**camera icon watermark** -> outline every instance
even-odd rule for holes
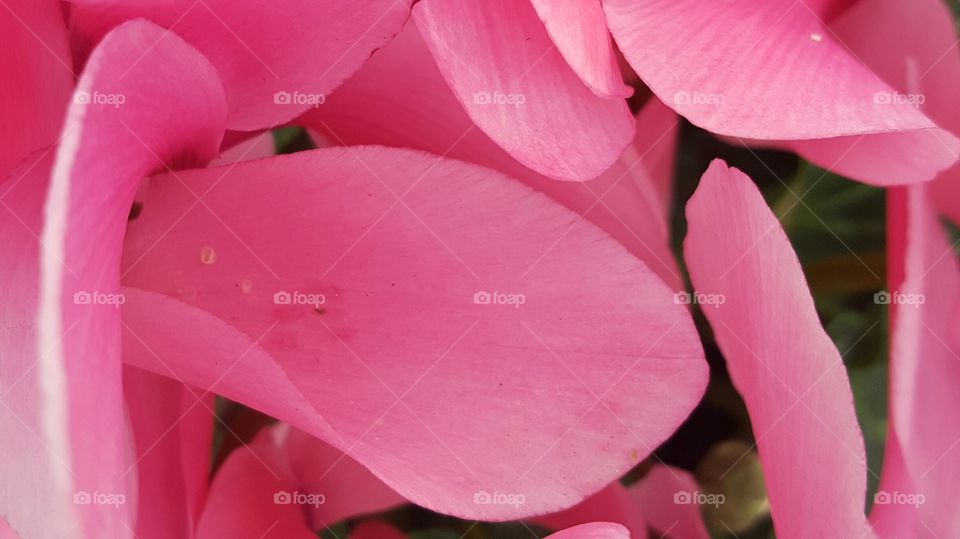
[[[881,91],[874,94],[873,98],[873,102],[878,105],[908,105],[915,108],[919,108],[926,103],[926,98],[924,94],[917,93],[907,94],[891,91]]]
[[[874,294],[874,303],[878,305],[912,305],[918,308],[925,303],[925,294],[905,294],[895,291],[891,292],[885,291],[881,291]]]
[[[716,508],[725,503],[725,495],[721,494],[710,494],[697,491],[690,492],[681,490],[674,493],[673,503],[677,505],[710,505]]]
[[[717,309],[726,302],[725,295],[721,294],[708,294],[695,291],[693,293],[682,291],[674,294],[674,303],[682,305],[691,305],[712,306]]]
[[[473,99],[474,104],[481,105],[500,105],[511,106],[518,108],[527,102],[525,94],[519,93],[505,93],[498,91],[479,91],[474,94]]]
[[[105,493],[97,491],[91,492],[82,490],[74,493],[73,500],[74,504],[79,505],[108,505],[117,508],[126,502],[126,496],[121,493]]]
[[[98,91],[90,92],[82,90],[77,90],[73,96],[73,102],[77,105],[99,105],[112,106],[118,108],[127,102],[124,94],[120,93],[102,93]]]
[[[697,92],[679,91],[674,94],[673,99],[674,104],[679,106],[692,105],[703,105],[716,107],[720,107],[726,103],[726,97],[722,94],[717,94]]]
[[[473,496],[474,503],[478,505],[507,505],[515,507],[519,507],[525,503],[525,495],[518,493],[503,493],[496,491],[492,492],[484,491],[476,491]]]
[[[91,306],[103,305],[111,306],[118,308],[125,303],[125,296],[121,293],[102,293],[98,291],[86,291],[82,290],[74,293],[73,298],[74,305],[93,305]]]
[[[920,493],[902,493],[898,491],[889,492],[889,491],[880,490],[874,494],[874,504],[879,505],[910,505],[917,507],[925,503],[925,496]]]
[[[473,303],[477,305],[509,305],[518,308],[526,302],[526,298],[524,294],[518,293],[504,293],[496,291],[491,292],[485,291],[478,291],[473,294]]]
[[[279,305],[310,305],[318,308],[326,303],[325,295],[321,293],[307,293],[299,291],[285,291],[281,290],[276,292],[273,297],[274,304]]]
[[[298,91],[291,92],[285,91],[279,91],[274,93],[273,100],[274,104],[281,105],[306,105],[316,108],[325,103],[326,98],[325,94],[317,93],[302,93]]]
[[[326,502],[326,498],[324,494],[320,493],[304,493],[297,491],[292,492],[284,491],[276,491],[273,496],[274,505],[298,505],[318,507]]]

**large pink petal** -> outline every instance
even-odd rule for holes
[[[13,168],[30,153],[54,144],[62,123],[74,78],[66,28],[63,18],[60,3],[54,0],[6,0],[0,7],[0,35],[3,35],[4,50],[0,58],[0,180],[5,180]]]
[[[206,505],[199,521],[196,532],[197,539],[249,538],[272,539],[315,539],[316,535],[308,527],[302,505],[295,502],[296,485],[280,448],[273,444],[255,444],[235,449],[217,472],[213,480]],[[302,500],[319,501],[319,496]],[[301,493],[305,495],[314,495],[317,493]]]
[[[585,180],[597,177],[617,159],[633,135],[634,123],[624,100],[599,98],[580,80],[554,45],[529,0],[493,0],[480,3],[464,0],[423,0],[414,7],[414,18],[440,70],[473,122],[508,153],[526,166],[544,175],[563,180]]]
[[[557,531],[587,523],[599,521],[618,523],[627,528],[633,537],[641,538],[646,537],[647,525],[643,508],[635,504],[628,491],[619,481],[615,481],[599,492],[589,497],[575,506],[563,511],[538,517],[534,521],[538,524]]]
[[[552,2],[548,0],[530,0],[533,6],[558,50],[571,68],[594,93],[601,97],[623,98],[632,95],[632,89],[624,84],[618,65],[611,38],[607,29],[605,17],[599,0],[570,0],[562,2]]]
[[[42,422],[52,450],[72,465],[73,477],[63,479],[61,491],[51,494],[54,500],[77,491],[123,494],[126,488],[128,463],[122,458],[128,442],[123,431],[123,407],[121,390],[119,265],[122,240],[135,190],[144,175],[171,165],[205,162],[217,154],[226,111],[222,89],[213,66],[187,44],[171,35],[158,44],[163,29],[139,20],[119,27],[103,39],[88,61],[67,118],[51,177],[42,236],[39,341],[48,350],[40,356],[38,371],[54,398],[45,403]],[[88,535],[122,537],[131,531],[111,506],[90,504],[82,506],[83,528]]]
[[[192,537],[206,490],[212,440],[213,414],[212,410],[213,396],[196,394],[180,382],[135,368],[126,366],[123,374],[125,395],[138,457],[127,472],[137,476],[139,505],[136,523],[136,537],[143,539],[179,537],[184,538]]]
[[[844,41],[858,57],[902,95],[920,101],[917,107],[941,126],[954,134],[960,134],[960,102],[956,98],[956,88],[960,87],[960,55],[953,17],[945,3],[940,0],[918,0],[911,2],[902,2],[895,0],[862,0],[836,20],[832,26],[838,37]],[[960,224],[960,164],[941,173],[934,185],[934,200],[940,211]],[[888,39],[894,32],[899,38]]]
[[[956,388],[960,375],[960,340],[957,335],[957,325],[960,320],[960,268],[955,254],[937,217],[929,192],[924,185],[891,192],[891,267],[891,291],[890,437],[894,438],[898,451],[885,464],[885,474],[890,466],[894,475],[901,476],[900,469],[905,469],[910,480],[879,492],[875,501],[880,504],[913,505],[917,514],[912,534],[935,537],[947,537],[960,535],[960,516],[955,512],[955,486],[960,477],[960,400]]]
[[[630,539],[631,534],[626,528],[619,524],[606,522],[594,522],[583,524],[554,533],[547,537],[555,539]],[[641,538],[645,535],[638,535],[633,537]]]
[[[118,22],[140,17],[147,18],[169,29],[193,45],[215,65],[226,88],[230,111],[228,125],[231,129],[254,130],[282,123],[315,106],[362,65],[365,60],[399,31],[409,16],[411,0],[368,0],[358,3],[329,0],[293,0],[285,2],[280,9],[273,0],[168,0],[162,1],[74,0],[72,22],[79,41],[90,45]],[[157,42],[173,37],[167,34]]]
[[[685,243],[685,256],[696,292],[719,295],[726,301],[703,310],[711,324],[733,380],[747,405],[758,448],[778,537],[862,537],[870,532],[863,513],[866,473],[863,441],[854,411],[852,396],[840,354],[821,326],[800,265],[781,226],[750,179],[721,161],[713,162],[687,206],[689,233]]]
[[[638,115],[638,127],[635,139],[616,163],[594,182],[558,182],[529,170],[507,154],[474,125],[445,83],[415,27],[409,27],[376,55],[318,109],[303,116],[296,121],[318,131],[329,140],[341,145],[376,144],[419,149],[472,162],[496,169],[545,193],[599,226],[625,246],[675,289],[681,286],[681,279],[669,246],[668,209],[667,201],[679,118],[658,100],[652,99]]]
[[[636,507],[643,512],[651,527],[670,539],[708,539],[710,536],[703,522],[699,504],[689,502],[698,499],[695,495],[701,491],[695,479],[688,471],[663,465],[653,467],[644,477],[629,489]]]
[[[131,224],[125,256],[125,283],[167,296],[165,309],[130,300],[130,327],[139,333],[144,325],[172,328],[160,339],[145,342],[183,379],[272,413],[346,451],[407,498],[445,513],[502,520],[561,509],[602,488],[645,456],[680,424],[702,393],[707,370],[687,309],[674,304],[672,291],[635,258],[593,226],[525,186],[487,169],[412,151],[363,147],[326,149],[155,178],[141,216]],[[188,329],[204,310],[225,321],[217,333],[228,334],[230,326],[258,344],[245,356],[199,362],[188,350],[198,335]],[[483,504],[482,492],[524,496],[524,504]],[[194,309],[192,316],[171,319],[163,313],[179,304]],[[513,304],[484,305],[485,291]],[[265,382],[300,390],[263,391]],[[202,208],[186,185],[205,195]],[[488,458],[494,446],[499,459]]]
[[[805,141],[794,146],[800,154],[825,167],[834,168],[865,182],[883,185],[927,180],[956,162],[960,141],[908,104],[877,99],[878,94],[890,95],[894,89],[866,67],[824,23],[829,3],[818,4],[819,14],[803,2],[744,0],[705,3],[695,0],[603,0],[610,29],[632,67],[659,97],[696,125],[719,134],[748,139],[774,141]],[[904,163],[894,169],[886,168],[900,159]],[[885,158],[876,163],[871,157]]]

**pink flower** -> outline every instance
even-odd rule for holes
[[[151,433],[172,419],[160,406],[192,399],[194,392],[148,379],[125,389],[134,429],[126,431],[121,361],[198,387],[199,407],[181,411],[188,425],[200,425],[211,410],[203,392],[213,391],[286,421],[348,454],[407,499],[443,512],[475,518],[507,519],[569,507],[619,477],[673,432],[703,394],[707,372],[690,314],[673,300],[673,288],[597,226],[616,226],[617,211],[608,209],[587,219],[497,171],[417,151],[369,146],[327,149],[202,169],[220,153],[225,127],[268,126],[281,115],[278,103],[261,104],[275,86],[261,83],[262,71],[231,73],[242,61],[220,58],[222,42],[190,33],[210,20],[187,15],[181,33],[135,19],[110,29],[88,55],[71,99],[71,82],[47,89],[47,78],[62,76],[71,62],[63,27],[49,26],[56,39],[22,43],[36,54],[47,41],[61,44],[57,62],[20,81],[22,103],[32,117],[44,117],[70,101],[63,129],[38,138],[38,149],[14,147],[22,160],[4,184],[0,274],[9,285],[3,313],[3,444],[4,516],[21,537],[130,536],[144,523],[168,520],[143,511],[170,511],[175,529],[189,530],[205,499],[196,479],[198,435],[177,422],[180,442],[156,455],[185,461],[179,484],[157,485],[158,469],[149,467]],[[637,188],[660,213],[648,221],[664,227],[662,184],[644,171]],[[479,491],[521,494],[523,505],[476,503]],[[663,227],[650,244],[666,257],[655,271],[673,276]],[[582,189],[563,203],[588,214]],[[99,10],[73,5],[74,23]],[[87,497],[104,495],[117,504],[86,503]],[[622,237],[641,226],[638,219],[618,232]],[[646,166],[633,159],[623,174]],[[302,76],[276,67],[281,78]],[[59,11],[40,14],[56,22]],[[133,200],[143,203],[130,217]]]

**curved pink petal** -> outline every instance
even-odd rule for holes
[[[687,206],[689,231],[684,250],[694,287],[700,294],[715,294],[725,300],[703,310],[712,327],[734,383],[745,401],[757,442],[777,537],[862,537],[870,532],[863,513],[866,472],[863,441],[854,411],[852,395],[840,355],[821,325],[797,258],[780,224],[748,177],[719,160],[713,162]]]
[[[29,154],[54,144],[63,122],[63,112],[66,108],[74,81],[67,31],[59,2],[52,0],[6,0],[0,7],[0,35],[4,36],[4,52],[0,57],[0,180],[5,180],[14,167]]]
[[[679,117],[657,99],[649,100],[638,116],[639,127],[635,139],[614,165],[596,180],[587,182],[558,182],[534,172],[520,164],[475,127],[445,83],[416,29],[412,27],[407,29],[376,55],[318,109],[299,118],[296,122],[316,130],[330,141],[339,145],[374,144],[418,149],[483,165],[503,172],[550,196],[599,226],[644,262],[666,282],[678,290],[683,282],[669,246],[668,203],[673,160]]]
[[[709,539],[710,536],[703,522],[700,507],[697,503],[690,503],[700,491],[695,478],[688,471],[664,465],[655,466],[639,481],[629,488],[634,504],[646,516],[650,526],[665,537],[673,539]]]
[[[599,98],[580,80],[555,47],[529,0],[495,0],[479,3],[466,0],[423,0],[414,7],[413,17],[441,72],[461,104],[475,124],[516,160],[537,172],[556,179],[578,181],[596,178],[614,163],[634,135],[634,123],[624,100]]]
[[[821,1],[816,12],[803,2],[743,0],[707,3],[694,0],[603,0],[611,32],[633,68],[660,98],[696,125],[715,133],[746,139],[773,141],[803,141],[793,146],[801,155],[827,168],[842,166],[842,173],[868,183],[886,185],[927,180],[957,161],[960,141],[909,104],[883,97],[892,96],[894,89],[861,62],[823,20],[832,5]],[[899,159],[905,163],[890,171],[885,166]],[[882,162],[874,163],[870,156],[886,157]],[[922,160],[913,157],[917,152],[924,156]]]
[[[539,17],[543,22],[551,39],[567,63],[587,86],[597,95],[601,97],[622,98],[631,96],[633,89],[625,85],[619,69],[611,38],[607,29],[606,20],[599,0],[570,0],[562,2],[552,2],[548,0],[530,0]]]
[[[322,501],[317,493],[300,493],[296,491],[296,484],[279,447],[272,444],[252,444],[233,451],[214,476],[207,501],[197,527],[196,534],[197,539],[247,538],[274,539],[315,539],[316,535],[308,528],[302,504]]]
[[[593,226],[542,196],[494,171],[417,152],[370,147],[324,149],[181,174],[152,178],[150,195],[139,218],[130,225],[124,264],[125,284],[159,292],[169,303],[209,312],[256,344],[242,360],[200,362],[176,345],[197,346],[176,336],[192,323],[188,318],[169,319],[148,302],[127,304],[133,331],[144,331],[138,323],[173,327],[159,342],[146,341],[182,379],[269,412],[347,452],[408,499],[446,513],[502,520],[563,508],[596,491],[644,457],[684,419],[702,393],[707,371],[687,309],[674,304],[672,291],[635,258]],[[293,385],[300,393],[263,395],[265,382]],[[206,194],[202,209],[185,185]],[[497,447],[497,462],[489,460],[491,443]],[[270,401],[287,397],[288,409]]]
[[[593,522],[591,523],[583,524],[554,533],[547,537],[558,539],[629,539],[631,536],[630,532],[623,526],[615,523],[603,522]],[[635,536],[642,537],[645,535]]]
[[[283,451],[301,491],[327,493],[324,505],[307,507],[312,529],[323,529],[337,522],[365,514],[383,511],[405,503],[407,501],[388,487],[365,468],[343,452],[304,432],[281,424],[273,429],[273,435]]]
[[[176,537],[187,538],[192,537],[205,495],[207,481],[210,473],[209,467],[213,430],[213,394],[203,395],[174,380],[128,366],[123,373],[124,391],[137,452],[137,459],[126,472],[137,476],[139,506],[136,522],[136,537],[143,539]]]
[[[118,22],[143,17],[172,30],[157,43],[178,34],[199,50],[215,65],[226,88],[229,105],[228,127],[237,130],[253,130],[277,125],[293,118],[309,108],[322,104],[323,99],[361,66],[372,53],[385,44],[398,32],[409,17],[411,0],[368,0],[358,3],[329,0],[294,0],[285,2],[281,10],[272,0],[168,0],[162,1],[74,0],[72,22],[78,40],[90,45]]]
[[[601,521],[621,524],[628,529],[632,536],[640,538],[646,537],[647,531],[647,525],[643,508],[635,504],[628,491],[619,481],[615,481],[599,492],[587,498],[575,506],[560,512],[536,517],[533,521],[542,526],[556,530],[561,530],[587,523]]]
[[[907,3],[891,0],[864,0],[857,3],[834,22],[833,29],[855,54],[899,93],[900,99],[911,100],[921,110],[941,126],[955,135],[960,134],[960,102],[956,98],[956,88],[960,86],[960,56],[953,16],[947,6],[941,0],[919,0]],[[956,165],[940,174],[933,185],[933,199],[939,210],[960,224],[960,165]],[[888,38],[893,32],[899,37],[895,41]]]
[[[890,466],[894,476],[910,478],[878,492],[874,505],[912,505],[917,515],[910,534],[946,537],[960,535],[960,518],[953,509],[955,505],[954,486],[960,475],[960,398],[955,389],[960,376],[960,342],[956,331],[960,316],[960,267],[955,253],[938,219],[929,192],[924,185],[891,192],[891,270],[890,294],[891,326],[890,393],[890,436],[896,442],[898,451],[885,463],[884,474]]]
[[[165,31],[149,22],[137,21],[122,25],[105,37],[89,59],[70,107],[51,177],[42,236],[40,303],[38,341],[46,350],[36,367],[50,393],[57,397],[44,402],[43,425],[50,448],[72,466],[72,477],[61,477],[61,491],[51,494],[55,499],[78,492],[123,494],[128,484],[128,463],[122,458],[126,449],[121,388],[119,266],[121,245],[134,193],[144,175],[172,165],[205,162],[217,154],[226,111],[223,93],[215,71],[201,55],[173,35],[158,41]],[[124,537],[132,531],[112,506],[93,503],[79,506],[85,532],[94,536]]]

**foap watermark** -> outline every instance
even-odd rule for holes
[[[515,507],[519,507],[525,503],[525,495],[518,493],[504,493],[497,491],[492,492],[482,491],[476,491],[473,497],[475,505],[507,505]]]
[[[681,505],[689,505],[693,504],[700,505],[711,505],[716,508],[725,503],[725,495],[721,494],[714,494],[704,493],[697,491],[690,492],[686,491],[676,491],[673,498],[674,504]]]
[[[316,108],[325,103],[325,94],[317,93],[304,93],[297,91],[291,92],[283,91],[279,91],[274,94],[274,103],[280,105],[306,105]]]
[[[120,93],[104,93],[97,91],[91,92],[79,90],[74,93],[73,100],[74,104],[81,105],[94,105],[111,106],[118,108],[127,102],[124,94]]]
[[[324,304],[326,300],[325,295],[321,293],[310,293],[298,291],[285,291],[281,290],[274,293],[274,304],[279,305],[310,305],[318,307]]]
[[[73,299],[74,304],[79,305],[106,305],[118,308],[125,303],[125,296],[121,293],[102,293],[98,291],[81,291],[74,292]]]
[[[482,105],[500,105],[511,106],[518,108],[527,102],[525,94],[519,93],[505,93],[498,91],[488,92],[490,91],[479,91],[474,94],[473,100],[475,104]]]
[[[490,292],[486,291],[478,291],[473,294],[473,302],[477,305],[509,305],[518,308],[525,303],[526,299],[524,294],[520,293],[505,293],[497,291]]]
[[[699,305],[704,306],[708,305],[717,308],[725,303],[725,296],[722,294],[708,294],[695,291],[693,292],[682,291],[674,294],[674,303],[684,305]]]
[[[74,493],[73,502],[78,505],[109,505],[118,508],[126,502],[126,496],[121,493],[107,493],[96,491],[90,492],[81,490]]]
[[[891,292],[885,291],[881,291],[874,294],[874,303],[878,305],[912,305],[916,307],[925,303],[925,295],[921,294],[906,294],[895,291]]]
[[[881,91],[874,94],[873,99],[874,103],[878,105],[908,105],[917,108],[925,104],[926,98],[924,94],[917,93],[905,94],[897,92],[887,91]]]
[[[874,504],[879,505],[910,505],[917,507],[925,503],[925,496],[920,493],[904,493],[897,491],[892,492],[881,490],[874,494]]]
[[[698,92],[678,91],[673,97],[673,101],[675,105],[704,105],[718,107],[724,105],[726,101],[725,96],[721,94],[717,94]]]
[[[278,505],[297,505],[318,507],[324,504],[326,500],[325,495],[321,493],[305,493],[297,491],[292,492],[284,491],[278,491],[274,493],[274,503]]]

